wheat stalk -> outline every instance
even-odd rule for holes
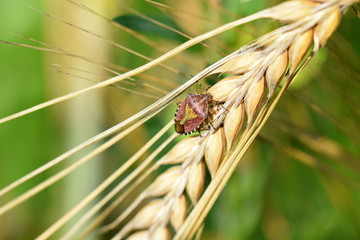
[[[206,214],[232,172],[244,153],[270,113],[278,98],[268,108],[277,86],[285,75],[285,83],[279,97],[301,69],[299,67],[309,49],[313,46],[308,60],[325,44],[340,22],[341,16],[354,1],[290,1],[273,8],[269,12],[269,17],[290,23],[266,35],[219,61],[207,75],[218,73],[225,73],[236,74],[220,81],[207,91],[212,94],[214,100],[223,103],[214,118],[211,130],[204,131],[201,135],[185,139],[178,144],[157,163],[160,165],[179,164],[170,168],[159,176],[113,223],[102,228],[104,232],[115,228],[127,218],[144,200],[153,199],[141,208],[122,228],[113,239],[121,239],[130,234],[129,239],[171,239],[170,223],[177,234],[174,239],[191,239],[201,225]],[[213,180],[202,198],[203,204],[198,204],[204,188],[206,167],[209,171]],[[186,215],[191,204],[195,207],[189,216]],[[231,151],[235,141],[239,141],[236,149]],[[246,118],[248,123],[243,127]]]

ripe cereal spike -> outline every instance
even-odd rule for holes
[[[180,197],[175,200],[173,206],[170,219],[171,223],[176,231],[179,230],[179,229],[183,223],[185,221],[188,209],[188,204],[185,195],[181,195]]]
[[[122,228],[114,239],[164,239],[186,240],[194,238],[195,232],[199,230],[204,223],[204,219],[240,161],[268,118],[287,87],[296,76],[296,70],[303,70],[301,64],[312,57],[327,41],[340,22],[341,14],[356,0],[303,0],[295,0],[286,2],[243,19],[245,22],[268,17],[281,21],[283,25],[235,51],[197,74],[184,84],[137,115],[138,119],[165,108],[168,104],[190,88],[194,83],[214,74],[218,77],[227,76],[202,94],[189,93],[183,102],[179,104],[174,117],[175,132],[186,135],[196,131],[202,131],[200,135],[183,139],[153,165],[147,165],[143,175],[138,174],[137,179],[126,182],[128,189],[138,187],[143,190],[113,224],[103,227],[104,231],[113,229],[122,224]],[[156,64],[149,63],[144,66],[154,66],[163,62],[170,56],[174,56],[176,51],[181,51],[192,44],[184,43],[173,51],[158,58]],[[146,186],[138,182],[146,181],[147,173],[154,173],[163,169],[167,169],[156,178],[154,182]],[[205,185],[206,169],[210,171],[211,179],[208,185]],[[280,91],[275,91],[282,79],[283,83]],[[237,24],[230,23],[225,25],[233,28]],[[195,37],[188,42],[196,41],[202,39]],[[309,58],[303,58],[312,50]],[[217,30],[208,33],[215,35]],[[267,91],[267,99],[263,99]],[[124,194],[120,196],[124,198],[128,195]],[[169,138],[167,143],[174,139]],[[139,121],[134,117],[134,122]],[[244,127],[245,118],[247,122]]]
[[[205,160],[210,173],[213,179],[220,165],[223,154],[225,147],[225,140],[224,135],[223,128],[220,128],[208,137],[209,138],[206,146],[205,153]]]

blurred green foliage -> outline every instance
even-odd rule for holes
[[[0,188],[2,188],[36,168],[41,166],[54,156],[53,150],[58,142],[57,131],[52,128],[53,124],[47,110],[42,110],[27,116],[0,125]],[[4,117],[42,102],[47,98],[46,85],[44,74],[44,56],[42,52],[26,48],[0,43],[0,100],[1,104],[0,111],[0,117]],[[28,5],[41,9],[41,0],[26,1],[0,1],[0,39],[5,41],[21,43],[30,43],[10,32],[16,32],[42,40],[42,16],[30,9]],[[47,190],[34,200],[30,200],[26,207],[21,207],[6,215],[0,219],[0,239],[19,239],[25,236],[32,238],[42,230],[46,224],[50,200]],[[12,198],[40,182],[44,178],[40,177],[21,187],[7,196]]]

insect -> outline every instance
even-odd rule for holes
[[[210,123],[208,118],[214,101],[210,93],[198,94],[190,93],[186,98],[179,106],[175,114],[175,132],[186,135],[190,134],[195,131],[200,130],[208,129]]]

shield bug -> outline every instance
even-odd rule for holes
[[[198,94],[190,93],[182,103],[181,103],[176,111],[175,118],[175,131],[178,133],[187,135],[197,130],[203,130],[207,128],[209,123],[208,124],[209,108],[213,103],[213,99],[211,93]]]

